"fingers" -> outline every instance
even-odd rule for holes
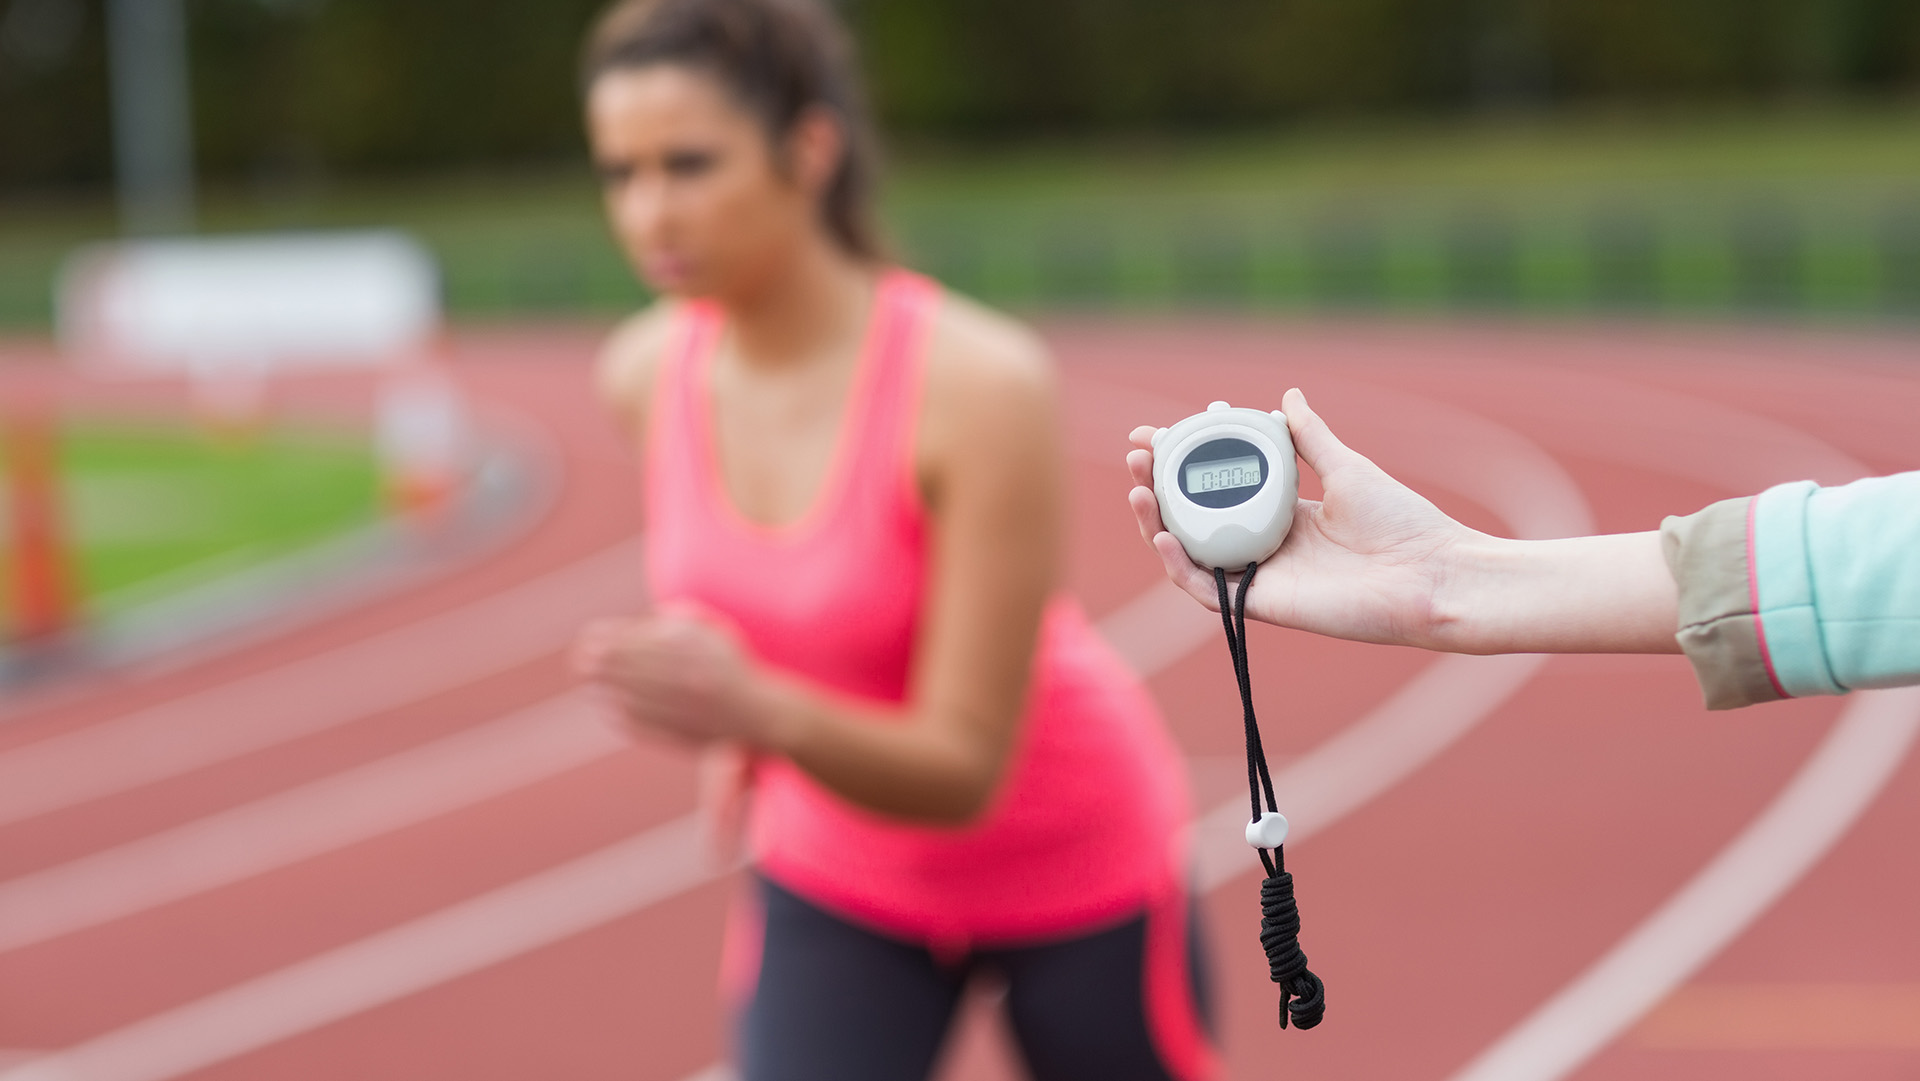
[[[1217,590],[1212,576],[1192,561],[1178,540],[1169,533],[1160,531],[1150,542],[1160,557],[1169,580],[1175,585],[1210,609],[1218,611]]]
[[[1133,450],[1128,453],[1126,460],[1130,477],[1136,485],[1148,488],[1153,488],[1153,456],[1151,451]]]
[[[686,613],[660,613],[644,618],[595,620],[582,629],[569,652],[569,664],[575,675],[594,680],[621,684],[668,679],[694,683],[706,672],[701,664],[726,650],[717,630]]]
[[[1177,539],[1164,529],[1157,499],[1152,490],[1145,487],[1135,487],[1129,491],[1129,505],[1133,511],[1143,539],[1159,556],[1170,581],[1210,607],[1218,607],[1211,575],[1191,561]]]
[[[1151,545],[1154,536],[1164,530],[1157,498],[1150,488],[1136,486],[1129,491],[1128,496],[1129,505],[1134,514],[1142,539]]]
[[[1334,475],[1347,466],[1367,462],[1365,458],[1344,445],[1310,406],[1302,392],[1295,388],[1287,391],[1283,399],[1283,410],[1297,453],[1324,483],[1330,483]]]
[[[1129,435],[1129,442],[1138,448],[1150,452],[1153,448],[1153,438],[1158,429],[1151,425],[1143,425],[1133,429]]]

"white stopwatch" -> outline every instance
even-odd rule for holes
[[[1278,549],[1290,529],[1297,496],[1298,476],[1293,445],[1282,413],[1234,407],[1217,400],[1204,411],[1154,433],[1154,486],[1164,524],[1198,565],[1235,571],[1265,560]]]
[[[1213,571],[1225,634],[1237,679],[1245,727],[1251,814],[1243,834],[1268,874],[1261,887],[1261,941],[1272,980],[1280,986],[1279,1024],[1308,1030],[1320,1024],[1326,1010],[1324,981],[1310,970],[1298,940],[1300,922],[1292,875],[1287,872],[1282,850],[1290,827],[1279,809],[1256,722],[1245,637],[1245,603],[1259,564],[1278,550],[1291,528],[1299,480],[1292,442],[1283,413],[1234,408],[1217,400],[1206,411],[1154,432],[1154,486],[1162,520],[1193,561]],[[1245,571],[1230,596],[1227,571]]]

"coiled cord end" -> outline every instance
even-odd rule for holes
[[[1323,1020],[1325,1008],[1324,986],[1320,978],[1309,970],[1307,959],[1298,942],[1300,919],[1294,896],[1292,875],[1284,871],[1278,871],[1264,879],[1261,890],[1262,922],[1260,940],[1269,960],[1271,980],[1280,987],[1279,1025],[1288,1028],[1290,1015],[1294,1027],[1304,1030],[1313,1028]]]

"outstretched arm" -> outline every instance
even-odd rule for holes
[[[1262,566],[1248,595],[1247,616],[1270,623],[1341,638],[1466,653],[1539,652],[1676,652],[1677,592],[1655,532],[1536,541],[1505,540],[1469,529],[1338,440],[1297,389],[1289,391],[1282,402],[1297,452],[1323,484],[1324,500],[1299,500],[1291,531],[1281,549]],[[1128,497],[1144,538],[1160,557],[1170,579],[1204,605],[1217,606],[1213,576],[1190,560],[1176,539],[1164,530],[1152,484],[1152,426],[1134,430],[1128,463],[1135,485]]]

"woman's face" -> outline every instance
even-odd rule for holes
[[[653,290],[683,296],[723,296],[750,289],[816,227],[816,199],[805,182],[777,161],[763,125],[738,104],[710,74],[683,65],[664,63],[603,74],[592,83],[587,100],[588,135],[612,225],[630,261]]]

